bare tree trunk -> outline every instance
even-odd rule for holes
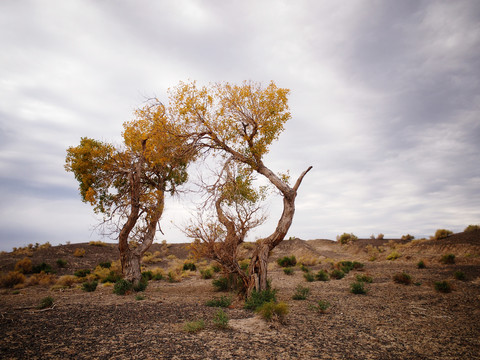
[[[140,265],[141,259],[141,255],[140,255],[134,251],[129,250],[121,255],[122,265],[124,278],[137,286],[141,279],[141,269]]]
[[[268,285],[267,271],[269,254],[285,237],[292,223],[295,210],[295,201],[298,189],[305,175],[311,170],[311,166],[300,175],[292,189],[277,177],[272,171],[261,164],[257,171],[268,178],[281,192],[283,196],[283,212],[275,230],[270,236],[260,241],[256,248],[252,257],[249,269],[249,276],[250,276],[247,294],[249,297],[253,289],[260,291],[266,290]]]

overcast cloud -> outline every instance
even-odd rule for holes
[[[98,223],[91,208],[81,202],[74,176],[63,169],[66,147],[77,145],[82,135],[120,144],[122,124],[146,98],[156,96],[166,100],[166,90],[181,81],[196,80],[203,85],[209,82],[275,81],[277,85],[291,89],[290,104],[293,116],[279,140],[272,148],[266,162],[276,172],[289,170],[293,178],[313,164],[299,191],[296,214],[289,235],[306,239],[331,238],[348,231],[364,238],[382,232],[387,238],[409,233],[418,237],[432,235],[439,227],[461,232],[467,225],[480,223],[480,2],[476,1],[227,1],[223,0],[201,1],[32,1],[4,0],[0,2],[0,197],[0,251],[37,242],[65,243],[102,239],[92,228]],[[165,234],[158,237],[172,242],[187,241],[171,221],[180,226],[187,219],[188,196],[168,201],[162,225]],[[251,236],[251,240],[271,232],[280,214],[280,199],[270,200],[271,220]]]

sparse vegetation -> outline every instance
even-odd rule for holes
[[[124,295],[132,291],[133,287],[133,284],[129,281],[124,279],[120,279],[122,280],[117,281],[114,286],[113,288],[113,292],[118,295]]]
[[[289,311],[288,306],[285,302],[281,302],[277,303],[273,301],[269,301],[264,303],[256,309],[256,312],[260,314],[261,317],[267,321],[275,320],[283,323],[285,318]]]
[[[480,225],[468,225],[464,230],[464,232],[467,232],[480,230]]]
[[[394,260],[398,259],[401,255],[395,250],[394,250],[385,258],[388,260]]]
[[[308,267],[303,264],[300,264],[300,267],[301,271],[306,272],[304,273],[308,273],[310,270]]]
[[[358,282],[371,283],[373,282],[373,278],[372,277],[365,274],[357,274],[356,277],[356,281]]]
[[[57,259],[56,263],[59,268],[65,268],[67,265],[67,261],[66,261],[62,259]]]
[[[222,276],[212,281],[212,285],[213,285],[216,291],[227,291],[230,289],[230,285],[229,280],[227,277],[224,277]]]
[[[98,283],[97,281],[92,281],[90,282],[84,282],[82,285],[82,290],[88,292],[92,292],[96,290]]]
[[[213,307],[221,307],[225,308],[230,306],[232,301],[232,298],[230,297],[222,296],[219,298],[215,298],[206,302],[206,306]]]
[[[294,273],[294,269],[291,267],[285,267],[287,268],[283,268],[283,272],[287,275],[293,275]]]
[[[445,229],[438,229],[435,233],[434,237],[432,237],[436,240],[438,240],[449,237],[449,236],[453,235],[453,232],[449,230]]]
[[[454,278],[457,280],[465,281],[466,280],[466,276],[464,272],[460,270],[458,270],[454,272]]]
[[[286,256],[278,259],[277,262],[279,266],[284,267],[292,267],[296,265],[297,261],[295,256],[293,255],[289,256]]]
[[[187,262],[183,264],[183,270],[186,271],[196,271],[196,267],[195,263],[191,262]]]
[[[393,279],[395,283],[403,284],[406,285],[410,285],[412,282],[412,276],[404,272],[401,273],[398,273],[393,276]]]
[[[449,293],[452,291],[452,287],[450,283],[449,282],[444,280],[445,281],[438,281],[434,283],[434,287],[436,291],[444,293]]]
[[[417,268],[420,269],[425,269],[426,267],[426,265],[424,261],[422,260],[420,260],[417,264]]]
[[[455,264],[455,255],[453,254],[446,254],[441,257],[440,262],[444,264]]]
[[[74,272],[74,274],[75,276],[80,277],[85,277],[92,272],[91,271],[90,269],[81,269]]]
[[[355,294],[365,294],[367,293],[367,289],[365,287],[365,283],[362,281],[357,281],[353,283],[352,283],[350,287],[352,293]]]
[[[112,265],[113,264],[109,261],[105,261],[107,262],[100,262],[99,265],[102,269],[103,268],[110,269]]]
[[[140,301],[145,300],[145,296],[140,294],[138,294],[135,296],[135,300]]]
[[[211,268],[208,268],[200,270],[201,278],[204,279],[211,279],[213,276],[213,269]]]
[[[219,309],[215,314],[213,320],[214,325],[218,328],[219,328],[223,329],[228,328],[229,318],[228,314],[222,309]]]
[[[32,262],[28,257],[26,257],[23,259],[18,261],[15,265],[14,271],[17,271],[21,273],[26,274],[30,273],[33,271],[33,267]]]
[[[331,306],[331,305],[328,301],[324,300],[320,300],[314,305],[310,305],[309,307],[310,309],[323,314],[324,313],[328,312],[327,311]]]
[[[42,263],[38,265],[34,265],[32,268],[32,273],[38,273],[42,272],[49,273],[53,272],[52,266],[44,262],[42,262]]]
[[[102,241],[90,241],[89,244],[91,246],[96,246],[103,247],[108,246],[108,244]]]
[[[352,233],[348,234],[349,233],[343,233],[342,235],[338,235],[336,238],[340,243],[344,245],[347,244],[354,242],[359,238]]]
[[[330,277],[329,278],[329,274],[326,271],[322,269],[323,270],[319,270],[315,276],[315,279],[318,281],[328,281]]]
[[[54,304],[54,299],[50,296],[49,296],[42,299],[37,307],[37,309],[44,309],[52,307]]]
[[[81,248],[76,248],[73,254],[74,257],[84,257],[86,253],[85,249]]]
[[[246,301],[244,307],[246,309],[252,310],[256,310],[260,307],[265,303],[272,302],[276,303],[276,296],[277,290],[268,288],[270,289],[268,289],[258,292],[255,290],[253,290],[250,296]]]
[[[0,277],[0,286],[4,288],[13,288],[18,285],[24,283],[26,279],[25,275],[17,271],[10,271],[9,273]]]
[[[401,238],[401,240],[406,241],[410,241],[414,239],[415,237],[413,235],[407,234],[406,235],[402,235]]]
[[[315,275],[313,275],[313,274],[309,272],[305,272],[303,275],[304,277],[307,282],[311,282],[315,281]]]
[[[310,293],[310,288],[302,286],[300,283],[296,288],[294,295],[292,297],[293,300],[306,300]]]
[[[205,323],[203,319],[199,319],[201,320],[190,321],[192,322],[186,322],[183,327],[184,331],[192,333],[195,332],[197,332],[205,328]]]
[[[338,279],[336,280],[342,279],[345,275],[345,274],[342,270],[336,269],[335,269],[330,272],[330,278],[333,279]]]

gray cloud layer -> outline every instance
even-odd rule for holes
[[[442,226],[459,232],[468,224],[480,222],[480,120],[480,51],[480,4],[476,1],[296,1],[132,1],[1,1],[0,5],[0,182],[0,249],[37,242],[88,241],[99,236],[90,230],[96,222],[89,207],[80,201],[73,177],[62,170],[66,147],[76,145],[82,135],[119,143],[122,124],[148,96],[165,97],[166,89],[184,80],[239,82],[246,79],[264,82],[274,80],[280,86],[292,89],[290,103],[293,116],[279,142],[273,146],[267,162],[277,171],[289,170],[294,177],[310,165],[315,166],[300,189],[296,216],[290,234],[304,238],[332,238],[345,231],[368,237],[371,233],[429,235]],[[165,237],[172,241],[184,239],[170,222],[182,223],[189,198],[170,201],[164,220]],[[270,205],[272,219],[251,237],[267,234],[278,217],[281,203],[275,198]]]

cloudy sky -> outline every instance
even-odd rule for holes
[[[372,1],[230,1],[226,0],[116,1],[39,1],[1,0],[0,9],[0,251],[36,242],[71,243],[103,239],[93,228],[97,223],[91,208],[80,201],[74,176],[63,169],[66,147],[77,145],[82,136],[119,143],[122,125],[148,96],[166,100],[166,90],[181,81],[196,80],[200,83],[252,80],[266,83],[273,79],[278,86],[291,89],[290,103],[292,118],[278,142],[273,146],[266,162],[276,173],[289,170],[293,178],[313,164],[299,191],[296,215],[289,235],[305,239],[330,238],[347,231],[362,237],[380,233],[393,238],[409,233],[418,237],[432,235],[439,227],[461,232],[468,224],[480,224],[480,3],[476,1]],[[175,242],[187,240],[175,226],[185,222],[190,201],[186,196],[168,201],[162,225],[165,234],[157,238]],[[250,238],[270,234],[280,214],[280,200],[272,198],[269,204],[270,220]]]

